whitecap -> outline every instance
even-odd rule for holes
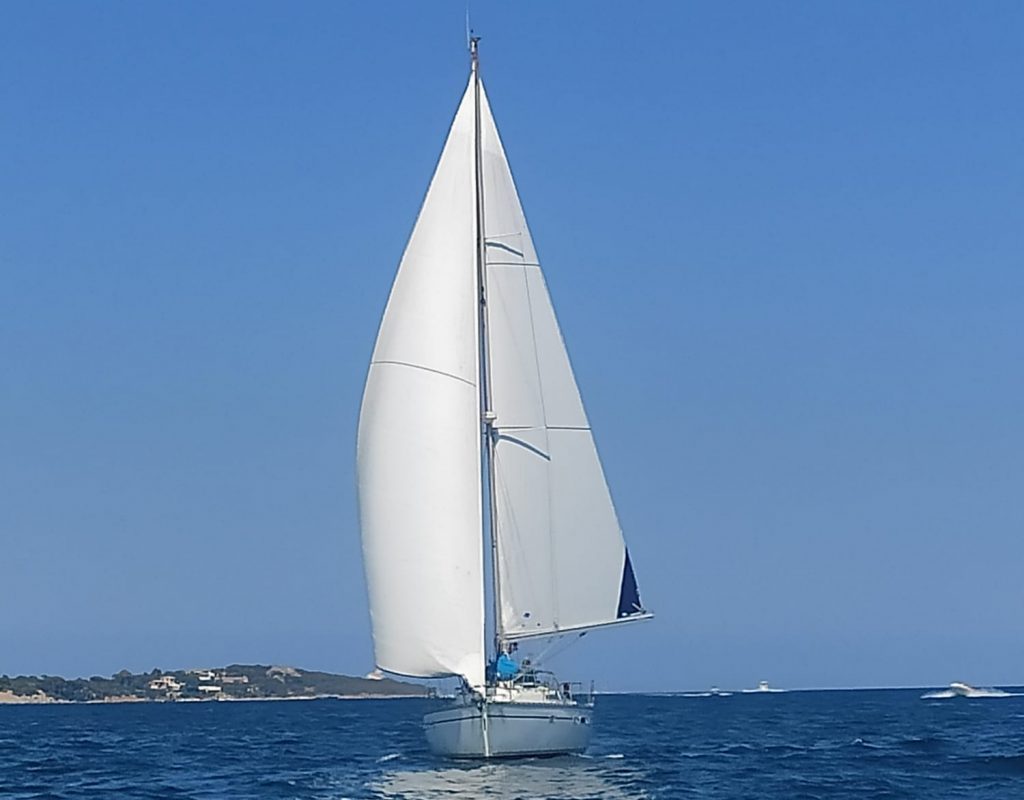
[[[921,695],[921,699],[948,699],[961,697],[967,699],[988,699],[1017,697],[1024,696],[1023,692],[1008,692],[997,688],[989,687],[974,688],[964,686],[956,691],[949,689],[930,691]]]

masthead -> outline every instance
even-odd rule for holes
[[[471,35],[469,39],[469,47],[471,59],[471,64],[474,71],[478,68],[478,44],[480,40],[480,36]]]

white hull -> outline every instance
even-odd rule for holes
[[[436,755],[453,758],[491,758],[558,755],[583,752],[589,743],[593,705],[568,701],[558,702],[482,702],[465,701],[460,698],[447,708],[425,715],[423,723],[429,747]]]

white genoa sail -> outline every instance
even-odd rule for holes
[[[481,90],[481,112],[486,253],[489,360],[496,433],[494,457],[497,562],[500,615],[498,635],[507,640],[578,630],[649,616],[641,607],[633,572],[578,389],[503,148],[485,96]]]
[[[475,254],[474,102],[471,82],[458,110],[393,285],[372,358],[361,409],[357,445],[357,469],[361,532],[377,666],[390,672],[419,677],[463,676],[474,687],[484,684],[484,621],[480,427],[478,385],[479,332]]]

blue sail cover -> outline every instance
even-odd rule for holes
[[[495,668],[496,675],[499,680],[510,680],[518,673],[519,669],[518,665],[508,654],[501,653],[496,661]]]
[[[625,560],[618,606],[618,617],[621,618],[644,612],[640,598],[634,572],[631,563],[628,548],[625,554]]]

